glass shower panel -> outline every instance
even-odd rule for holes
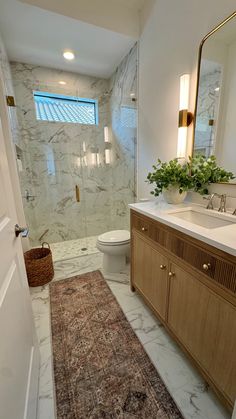
[[[109,230],[129,228],[129,203],[135,200],[136,123],[137,73],[137,51],[134,47],[109,80],[22,63],[12,63],[11,67],[16,103],[16,108],[10,112],[16,116],[12,126],[18,159],[18,166],[25,213],[30,230],[30,241],[32,246],[38,246],[44,241],[49,242],[57,255],[56,260],[72,258],[96,251],[96,236]],[[44,96],[37,94],[37,115],[34,100],[34,92],[44,92]],[[45,106],[41,113],[40,108],[49,97],[50,105]],[[80,105],[80,123],[78,123],[76,113]],[[60,111],[57,107],[57,97],[60,101]],[[68,101],[63,110],[63,100]],[[93,119],[93,104],[96,112]],[[70,108],[73,116],[67,113]]]
[[[86,211],[86,224],[88,241],[88,245],[91,253],[91,248],[96,241],[96,237],[100,234],[109,230],[111,225],[112,184],[112,178],[110,169],[111,165],[106,163],[106,151],[109,147],[110,154],[110,145],[105,140],[107,130],[110,124],[110,113],[109,106],[110,102],[109,81],[105,79],[99,80],[96,84],[91,77],[91,84],[88,83],[83,89],[78,90],[78,97],[89,97],[97,101],[97,123],[93,125],[82,125],[83,149],[85,159],[83,167],[83,173],[84,195]]]
[[[61,85],[56,81],[40,80],[32,75],[23,74],[21,78],[15,76],[20,74],[13,69],[13,80],[17,106],[16,111],[18,123],[18,134],[15,139],[20,181],[25,213],[30,230],[30,241],[32,246],[38,246],[45,240],[54,246],[58,259],[64,259],[77,256],[86,253],[87,246],[86,215],[83,182],[83,147],[79,124],[75,123],[43,121],[36,119],[33,91],[40,91],[62,95],[76,96],[77,92],[72,84]]]

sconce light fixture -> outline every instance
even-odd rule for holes
[[[193,114],[188,111],[189,101],[189,94],[190,76],[189,74],[185,74],[180,77],[180,89],[179,112],[178,137],[177,154],[177,158],[186,158],[187,136],[187,129],[193,120]]]
[[[100,162],[100,160],[99,149],[96,147],[92,147],[91,150],[91,162],[92,166],[99,166]]]
[[[104,142],[109,142],[109,135],[108,126],[104,126]]]
[[[96,166],[97,164],[97,153],[93,152],[91,154],[91,162],[92,166]]]
[[[105,148],[105,162],[106,164],[110,164],[111,162],[111,151],[108,147],[106,150]]]
[[[104,134],[105,150],[105,164],[110,164],[111,162],[111,143],[109,137],[109,131],[108,126],[104,126]]]

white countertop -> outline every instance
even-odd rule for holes
[[[230,254],[236,257],[236,217],[229,214],[220,214],[215,210],[206,210],[203,206],[191,203],[176,205],[168,204],[162,201],[158,202],[159,201],[151,201],[132,204],[129,205],[130,208],[144,215],[193,237]],[[171,211],[174,211],[186,209],[196,209],[201,210],[205,213],[213,215],[217,217],[221,217],[227,220],[234,221],[234,224],[216,228],[209,229],[185,220],[180,219],[175,216],[171,215]]]

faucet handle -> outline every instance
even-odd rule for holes
[[[226,212],[226,194],[217,195],[220,197],[220,206],[218,210],[220,212]]]
[[[214,194],[211,194],[207,196],[203,196],[203,200],[204,199],[209,201],[207,205],[206,209],[212,209],[212,210],[214,209],[213,204],[213,199],[216,194],[217,193],[212,193]]]

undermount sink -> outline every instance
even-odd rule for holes
[[[169,215],[173,215],[173,216],[178,218],[200,226],[209,229],[211,229],[223,227],[234,224],[236,223],[236,221],[230,220],[224,218],[223,219],[224,215],[218,214],[207,214],[192,208],[186,208],[186,209],[175,211],[169,212]]]

